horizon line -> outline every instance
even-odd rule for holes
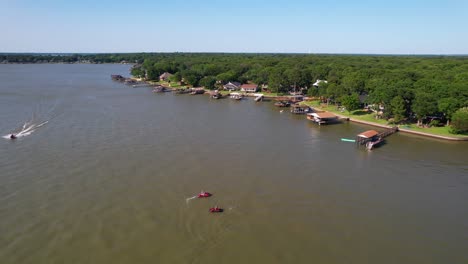
[[[468,56],[468,53],[340,53],[318,52],[317,53],[311,52],[235,52],[231,51],[227,52],[217,51],[170,51],[172,52],[164,51],[135,51],[130,52],[0,52],[1,55],[17,54],[18,55],[36,54],[43,55],[83,55],[106,54],[281,54],[314,55],[356,55],[379,56]]]

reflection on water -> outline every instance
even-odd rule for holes
[[[467,144],[440,142],[401,134],[391,135],[384,146],[369,152],[339,139],[350,138],[369,127],[352,124],[317,126],[301,117],[279,112],[271,103],[255,103],[251,100],[211,100],[206,96],[154,94],[145,88],[135,89],[110,81],[110,74],[126,74],[129,66],[115,65],[0,65],[3,84],[0,88],[0,134],[6,135],[31,118],[32,112],[49,122],[29,136],[17,141],[4,140],[0,141],[0,258],[3,263],[331,263],[466,263],[468,202],[468,175]],[[213,192],[212,198],[187,200],[201,190]],[[209,214],[208,209],[216,204],[227,210],[222,214]]]

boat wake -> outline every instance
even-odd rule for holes
[[[11,135],[13,135],[17,138],[25,137],[30,135],[38,129],[44,126],[51,121],[64,115],[64,104],[62,99],[63,95],[58,95],[60,96],[51,102],[46,100],[39,101],[36,105],[32,106],[31,117],[24,123],[13,130],[8,134],[1,137],[7,139],[11,139]]]
[[[191,197],[186,199],[186,203],[188,204],[190,200],[198,198],[198,195]]]
[[[32,121],[29,121],[23,124],[23,125],[20,129],[16,129],[12,134],[9,134],[2,136],[2,137],[6,139],[10,139],[10,137],[13,133],[14,136],[15,134],[16,138],[24,137],[30,135],[39,128],[43,126],[49,122],[49,121],[40,122],[36,123]]]

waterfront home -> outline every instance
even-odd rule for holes
[[[329,112],[318,112],[314,113],[308,113],[307,115],[307,119],[319,124],[319,125],[323,124],[327,124],[331,123],[336,122],[338,121],[338,117],[335,115]]]
[[[257,92],[258,88],[258,85],[256,84],[244,84],[242,85],[241,86],[241,91],[251,93],[253,93]]]
[[[312,85],[315,87],[319,87],[320,83],[329,83],[325,80],[323,80],[317,79],[315,83]]]
[[[223,89],[226,90],[231,91],[235,91],[240,90],[241,84],[238,82],[228,82],[227,84],[223,85]]]
[[[162,81],[166,81],[173,75],[167,72],[164,72],[164,73],[160,75],[159,80]]]

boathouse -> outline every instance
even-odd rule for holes
[[[193,88],[192,87],[191,92],[190,94],[194,95],[203,94],[205,93],[205,90],[202,88]]]
[[[367,131],[363,132],[357,135],[359,137],[363,138],[370,139],[378,135],[380,133],[374,130],[369,130]]]
[[[379,132],[375,130],[369,130],[361,133],[357,135],[356,141],[358,145],[365,145],[367,149],[371,149],[375,146],[379,144],[384,141],[384,138],[397,132],[398,131],[398,127],[393,127],[381,132]]]
[[[319,125],[323,124],[327,124],[331,123],[336,122],[338,121],[338,117],[332,113],[328,112],[318,112],[314,113],[311,113],[307,114],[307,119],[319,124]]]

